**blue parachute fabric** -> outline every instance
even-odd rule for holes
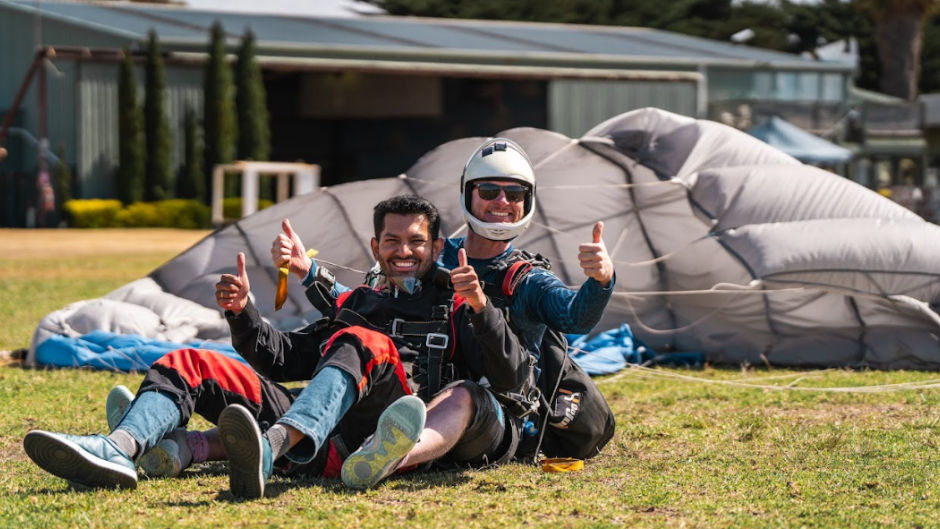
[[[634,336],[628,324],[623,324],[618,327],[602,332],[591,338],[586,335],[568,335],[569,347],[569,353],[572,359],[589,375],[599,375],[615,373],[626,367],[627,363],[641,364],[650,359],[648,348]]]
[[[162,341],[131,334],[118,334],[102,331],[94,331],[78,337],[70,337],[63,335],[54,335],[40,344],[36,351],[36,360],[39,365],[54,367],[85,367],[100,370],[123,371],[144,371],[154,362],[167,353],[177,349],[188,348],[207,349],[217,351],[238,361],[245,362],[230,345],[212,341],[196,341],[181,343]]]
[[[628,324],[623,324],[618,327],[603,332],[591,338],[586,335],[567,335],[569,346],[569,355],[585,372],[592,376],[616,373],[630,364],[647,366],[654,365],[701,366],[704,362],[704,355],[699,352],[668,353],[658,354],[634,336]]]

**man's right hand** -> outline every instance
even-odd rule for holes
[[[302,280],[306,278],[312,266],[312,259],[306,255],[306,250],[300,238],[292,228],[288,219],[282,220],[282,227],[283,233],[278,234],[272,245],[271,254],[274,266],[279,268],[289,264],[289,271]]]
[[[474,312],[478,313],[483,310],[487,302],[487,298],[483,291],[477,275],[473,267],[468,264],[465,248],[458,249],[458,266],[450,271],[450,277],[456,294],[466,299]]]
[[[244,253],[239,252],[237,256],[237,275],[227,274],[223,274],[216,286],[216,297],[217,303],[222,309],[231,311],[237,315],[244,309],[247,304],[250,286],[246,270],[245,259]]]

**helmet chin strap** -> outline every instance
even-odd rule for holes
[[[505,239],[496,239],[487,237],[483,234],[479,233],[474,229],[472,224],[468,223],[467,222],[468,234],[472,233],[482,239],[493,242],[508,243],[515,239],[518,235],[513,235]]]

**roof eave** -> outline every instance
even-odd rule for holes
[[[571,67],[611,69],[643,67],[653,69],[672,68],[694,71],[702,66],[732,69],[764,69],[825,71],[839,73],[851,73],[853,69],[850,65],[804,61],[760,61],[747,59],[719,58],[651,57],[647,56],[552,52],[503,52],[428,48],[424,49],[399,47],[317,45],[301,43],[264,41],[256,43],[258,55],[373,60],[404,62],[477,64],[500,65]],[[191,52],[204,52],[207,45],[204,40],[185,38],[169,38],[160,41],[164,49]]]

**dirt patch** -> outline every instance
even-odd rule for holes
[[[49,258],[61,258],[64,254],[71,257],[86,255],[131,255],[143,252],[148,253],[181,252],[196,243],[211,232],[207,230],[189,230],[150,228],[134,229],[0,229],[0,257],[9,260],[31,260]]]

